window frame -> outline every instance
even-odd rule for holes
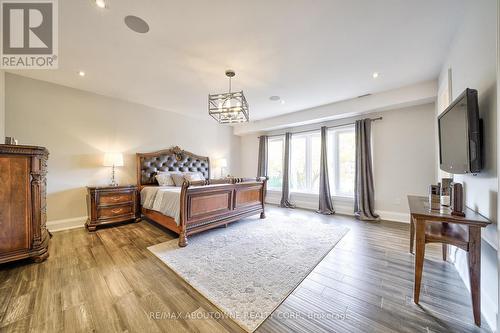
[[[339,161],[340,157],[339,140],[339,134],[352,132],[355,135],[355,127],[353,123],[348,125],[329,128],[327,131],[327,141],[328,167],[332,197],[343,198],[350,200],[354,199],[354,188],[352,193],[340,192],[340,174]],[[313,163],[312,158],[312,141],[313,136],[321,135],[320,130],[313,130],[303,133],[292,134],[291,142],[290,157],[291,161],[290,166],[290,173],[292,170],[293,138],[305,137],[306,141],[305,147],[306,151],[305,161],[306,183],[307,189],[298,189],[292,188],[292,179],[290,179],[290,193],[304,195],[319,195],[319,191],[312,190],[312,177],[313,173],[312,168]],[[268,138],[268,146],[273,141],[281,141],[282,147],[282,171],[283,173],[285,149],[285,134]],[[281,187],[268,187],[269,192],[281,192]],[[270,160],[269,157],[269,148],[268,151],[268,164]],[[329,139],[332,134],[332,140]],[[269,176],[269,167],[268,174]]]
[[[333,180],[329,178],[331,190],[334,194],[331,196],[337,197],[354,198],[354,187],[352,193],[342,192],[340,189],[340,171],[339,162],[340,158],[339,139],[339,134],[344,133],[351,133],[355,134],[355,126],[350,124],[344,126],[328,129],[327,135],[328,139],[328,143],[332,143],[332,147],[326,147],[329,155],[328,166],[329,171],[333,170],[333,174],[328,176],[332,177],[333,175]],[[331,134],[332,140],[329,139]],[[329,157],[331,153],[332,157]]]
[[[279,135],[281,136],[277,136],[269,137],[268,139],[267,146],[268,144],[267,155],[268,153],[267,159],[268,163],[267,168],[267,174],[270,179],[269,160],[270,162],[269,155],[269,147],[271,143],[272,142],[281,141],[282,150],[281,159],[281,165],[282,169],[281,172],[283,176],[283,173],[284,161],[285,138],[284,134],[283,136]],[[272,191],[281,191],[283,187],[273,187],[269,185],[270,183],[268,182],[267,188]],[[281,182],[283,183],[283,177],[282,178]]]
[[[303,189],[293,188],[291,184],[290,189],[290,193],[313,194],[319,194],[319,188],[317,193],[313,188],[313,170],[312,163],[313,165],[312,156],[313,137],[321,136],[320,130],[314,130],[304,133],[292,134],[292,146],[290,152],[292,160],[293,148],[293,138],[305,138],[305,181],[306,187]],[[290,169],[291,171],[293,167],[291,162]]]

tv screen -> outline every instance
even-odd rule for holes
[[[439,117],[438,123],[439,131],[440,167],[442,170],[453,174],[478,173],[481,168],[480,133],[480,126],[478,104],[477,91],[472,89],[466,89]]]

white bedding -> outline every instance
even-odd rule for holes
[[[142,207],[159,212],[174,219],[178,226],[180,222],[180,197],[181,187],[169,186],[146,186],[141,191],[141,203]]]

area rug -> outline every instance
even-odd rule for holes
[[[248,332],[253,332],[281,303],[328,253],[347,232],[347,228],[336,226],[332,223],[325,223],[318,220],[309,220],[270,213],[266,219],[248,218],[231,224],[226,228],[218,228],[188,237],[188,247],[179,248],[177,239],[152,246],[147,248],[194,288]]]

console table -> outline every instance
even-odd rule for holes
[[[468,208],[465,209],[465,217],[459,216],[451,215],[451,210],[447,207],[443,207],[439,210],[431,210],[428,197],[414,196],[408,196],[408,201],[411,215],[410,228],[410,252],[413,253],[414,240],[416,235],[415,275],[414,286],[414,301],[417,305],[419,301],[420,290],[426,243],[443,243],[443,260],[446,260],[447,245],[453,245],[467,252],[468,252],[468,260],[472,302],[474,319],[476,325],[480,326],[481,322],[480,301],[480,283],[481,237],[481,228],[485,227],[491,223],[488,219]]]

